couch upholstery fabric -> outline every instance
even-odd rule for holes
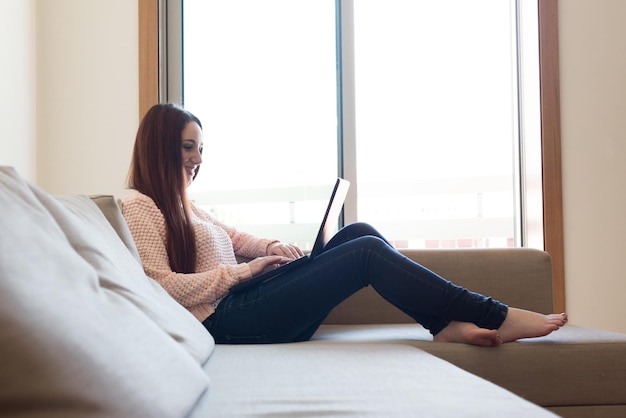
[[[135,417],[169,417],[187,415],[208,387],[208,377],[201,368],[213,348],[213,340],[189,313],[177,304],[161,289],[152,285],[113,230],[95,204],[85,197],[58,199],[25,182],[11,168],[0,168],[0,200],[2,208],[0,219],[0,362],[0,411],[12,417],[79,417],[102,416]],[[179,318],[184,324],[173,324],[173,318]]]
[[[434,343],[428,331],[416,324],[392,324],[364,325],[353,324],[349,325],[323,325],[313,337],[313,341],[351,342],[356,345],[377,343],[406,345],[418,348],[511,391],[534,403],[551,408],[566,406],[621,405],[623,411],[626,404],[626,391],[618,389],[626,383],[626,362],[616,362],[626,351],[626,335],[572,325],[568,325],[547,337],[522,340],[494,348],[477,347],[460,344]]]
[[[408,345],[380,343],[355,343],[336,341],[316,341],[303,343],[235,346],[218,345],[212,358],[205,367],[212,380],[211,392],[199,404],[192,417],[202,418],[208,415],[207,411],[221,417],[339,417],[343,416],[366,417],[510,417],[546,417],[554,415],[515,395],[444,361]]]

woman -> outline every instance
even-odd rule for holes
[[[331,309],[363,287],[370,285],[388,301],[409,315],[431,332],[434,341],[467,343],[484,346],[493,346],[523,338],[544,336],[567,323],[567,314],[541,314],[511,307],[453,284],[399,253],[372,227],[363,223],[351,224],[341,229],[330,242],[323,253],[304,267],[231,295],[231,287],[260,273],[265,269],[304,255],[298,247],[273,240],[261,239],[220,223],[188,200],[186,190],[195,178],[202,162],[203,138],[201,122],[193,115],[175,104],[159,104],[150,109],[142,121],[137,133],[128,180],[131,191],[123,201],[122,210],[138,248],[146,274],[161,284],[169,294],[201,321],[218,343],[277,343],[309,340]],[[237,263],[235,254],[252,259],[246,263]]]

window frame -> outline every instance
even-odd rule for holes
[[[558,30],[558,0],[538,0],[540,89],[542,184],[543,212],[543,238],[544,250],[549,253],[552,261],[552,271],[553,304],[555,312],[565,311],[565,277],[561,153],[560,97]],[[160,53],[160,45],[162,41],[162,34],[159,28],[164,4],[164,0],[138,0],[138,27],[139,111],[140,119],[153,104],[159,103],[163,88],[160,84],[161,75],[160,62],[164,57]]]

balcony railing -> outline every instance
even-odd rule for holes
[[[399,181],[392,183],[363,183],[349,193],[358,193],[359,220],[371,223],[398,247],[434,248],[439,247],[501,247],[514,245],[515,223],[512,179],[506,176],[482,177],[409,181]],[[221,221],[256,235],[295,243],[305,249],[310,249],[326,206],[331,188],[327,185],[220,191],[195,191],[190,194],[195,203],[211,213]],[[356,219],[347,219],[348,224]]]

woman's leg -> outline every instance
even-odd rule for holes
[[[489,333],[470,322],[451,321],[440,333],[432,330],[436,341],[447,342],[463,342],[481,345],[495,345],[505,342],[514,341],[521,338],[540,337],[548,334],[562,326],[567,322],[567,314],[557,314],[545,315],[534,312],[516,308],[509,308],[504,320],[496,333]],[[369,224],[362,223],[350,224],[338,233],[328,245],[327,249],[358,237],[368,235],[375,236],[387,242],[383,236]]]
[[[361,249],[353,262],[353,269],[360,269],[358,276],[367,284],[371,285],[382,297],[420,323],[434,335],[448,326],[451,321],[471,322],[482,328],[497,329],[503,322],[508,310],[507,306],[491,298],[470,291],[454,284],[403,255],[383,241],[370,237],[363,237],[345,245],[355,245]]]
[[[461,341],[484,345],[494,345],[498,334],[480,328],[496,329],[502,325],[507,312],[507,307],[492,299],[469,291],[453,284],[405,257],[394,249],[372,228],[363,223],[342,229],[324,253],[303,268],[289,273],[240,293],[226,297],[205,324],[219,343],[225,343],[302,341],[309,338],[333,307],[361,288],[371,284],[382,296],[426,327],[435,335],[442,331],[440,341]],[[466,323],[475,323],[470,330]]]

